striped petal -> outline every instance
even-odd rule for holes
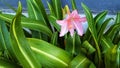
[[[65,35],[68,31],[68,27],[66,22],[61,26],[60,37],[61,37]]]
[[[83,17],[79,19],[79,22],[86,22],[86,17]]]
[[[83,30],[82,23],[77,22],[73,22],[76,29],[79,35],[82,36],[83,34]]]
[[[74,34],[74,29],[72,28],[68,31],[70,31],[70,35],[73,36]]]
[[[65,20],[57,20],[57,22],[56,20],[57,24],[62,25],[65,23]]]

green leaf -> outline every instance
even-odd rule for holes
[[[51,38],[51,44],[56,45],[57,45],[58,37],[58,32],[57,32],[53,33],[53,34]]]
[[[16,57],[20,63],[24,68],[41,68],[41,66],[39,62],[38,64],[38,60],[37,60],[35,55],[32,51],[24,35],[22,28],[21,21],[21,17],[22,7],[20,1],[19,4],[17,12],[12,22],[10,29],[10,34],[13,46],[12,44],[12,48],[16,56]]]
[[[84,41],[82,45],[82,48],[83,46],[86,50],[88,55],[89,55],[95,52],[96,50],[88,41]]]
[[[90,68],[96,68],[96,67],[92,62],[89,67]]]
[[[110,27],[109,29],[106,33],[106,35],[112,39],[113,40],[117,32],[118,33],[120,29],[120,27],[119,29],[120,23],[120,18],[119,20],[120,16],[120,13],[117,13],[115,24]]]
[[[72,6],[73,11],[74,10],[78,8],[77,7],[75,1],[76,0],[71,0]]]
[[[51,2],[50,4],[47,0],[47,4],[50,12],[50,15],[55,16],[55,12],[51,4]]]
[[[118,43],[120,38],[119,33],[120,29],[118,29],[115,33],[113,37],[113,41],[116,45]],[[120,23],[120,12],[118,12],[116,18],[115,23],[117,23],[115,24]]]
[[[109,30],[104,34],[109,37],[113,40],[114,36],[114,34],[118,31],[116,30],[120,29],[119,25],[120,27],[120,23],[117,23],[113,25],[109,28]]]
[[[120,23],[120,12],[118,12],[116,18],[115,23]]]
[[[97,43],[97,35],[95,27],[94,23],[95,25],[94,20],[92,14],[88,7],[82,3],[81,4],[83,8],[87,19],[89,31],[90,31],[94,39],[95,43]]]
[[[115,45],[111,42],[113,41],[107,37],[102,37],[101,40],[101,45],[102,49],[101,47],[102,53],[106,53],[108,49],[109,49]]]
[[[108,12],[109,11],[102,11],[104,12],[100,12],[100,13],[96,15],[94,19],[96,24],[97,30],[98,31],[100,31],[100,27],[101,28],[103,23],[104,23],[105,18]]]
[[[71,62],[69,66],[69,68],[89,68],[89,67],[91,63],[91,61],[86,57],[82,55],[77,55]]]
[[[0,60],[0,68],[22,68],[20,66],[14,63],[1,59]]]
[[[119,64],[120,60],[120,56],[119,58],[120,52],[120,50],[118,46],[116,45],[115,45],[112,47],[106,52],[105,57],[105,68],[119,68],[120,66],[120,62]]]
[[[52,4],[51,2],[53,8],[55,12],[55,15],[57,19],[62,19],[63,18],[62,14],[63,16],[62,11],[62,7],[61,0],[51,0]]]
[[[113,42],[114,44],[118,44],[120,40],[119,28],[118,31],[115,33],[113,39],[114,37]]]
[[[45,9],[43,5],[41,0],[25,0],[27,1],[28,13],[28,14],[30,18],[42,21],[44,22],[40,22],[45,24],[48,25],[49,23],[46,12],[45,13]]]
[[[3,21],[0,21],[0,47],[3,48],[1,49],[5,51],[7,56],[6,55],[7,59],[11,59],[11,60],[15,61],[16,59],[15,55],[12,49],[11,48],[12,45],[9,32],[8,31],[6,25]]]
[[[41,0],[26,0],[27,2],[28,14],[29,18],[31,18],[36,20],[43,21],[38,23],[42,23],[45,24],[48,28],[52,28],[50,26],[50,24],[48,20],[47,15],[45,11],[45,9],[43,5]],[[47,41],[48,37],[47,39],[47,36],[46,36],[41,33],[37,31],[32,31],[32,35],[33,37],[43,39]]]
[[[119,68],[120,66],[120,43],[118,43],[117,50],[117,67]]]
[[[29,38],[28,41],[31,47],[31,48],[35,54],[38,58],[38,59],[43,66],[43,67],[48,68],[66,68],[71,60],[72,58],[70,54],[63,50],[57,47],[42,40],[33,38]]]
[[[74,56],[75,55],[79,54],[80,52],[81,41],[79,35],[76,34],[78,33],[74,33],[74,36],[72,38],[71,35],[68,35],[68,36],[65,41],[66,41],[65,48],[65,50]]]
[[[49,36],[53,35],[52,34],[51,30],[46,26],[43,24],[39,22],[43,22],[41,21],[40,21],[28,18],[22,17],[21,18],[21,22],[22,26],[23,26],[30,29],[42,32],[48,35]],[[11,23],[14,16],[15,15],[4,14],[0,14],[0,19],[8,22],[8,24]]]
[[[100,41],[104,33],[106,28],[107,28],[108,23],[112,20],[114,19],[112,18],[107,18],[109,19],[105,20],[101,26],[101,27],[98,33],[98,41]]]
[[[51,25],[57,29],[57,31],[60,31],[60,25],[57,24],[56,21],[57,20],[55,16],[49,15],[49,17],[48,17],[51,24],[53,24]]]
[[[98,43],[98,39],[96,30],[94,20],[92,14],[90,10],[87,6],[82,3],[81,4],[82,6],[86,16],[88,24],[88,27],[91,34],[95,43],[95,44],[97,55],[99,61],[98,62],[98,67],[102,65],[101,64],[102,61],[100,49]]]

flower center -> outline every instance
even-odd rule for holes
[[[74,28],[72,27],[74,26],[70,24],[68,27],[68,29]]]

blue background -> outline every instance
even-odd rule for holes
[[[110,13],[115,13],[119,11],[120,11],[120,4],[119,0],[75,0],[75,1],[77,5],[77,7],[79,10],[80,12],[82,10],[81,6],[81,2],[85,3],[92,11],[93,12],[99,12],[105,10],[109,10]],[[16,8],[17,6],[18,0],[4,0],[2,0],[8,2],[8,3]],[[61,0],[62,4],[63,7],[64,5],[68,4],[71,9],[71,4],[70,0]],[[2,2],[0,2],[0,9],[6,9],[9,7],[5,6]],[[26,9],[26,0],[20,0],[22,3],[24,9]],[[46,9],[47,9],[47,5],[46,1],[48,0],[42,0],[42,2],[43,2]],[[0,0],[1,1],[3,1],[1,0]]]

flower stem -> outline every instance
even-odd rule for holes
[[[98,67],[96,68],[101,68],[102,65],[100,64],[102,63],[101,52],[98,44],[96,39],[94,39],[95,41],[95,46],[97,51],[98,61]]]
[[[74,57],[75,51],[75,34],[74,32],[73,39],[73,43],[72,54]]]

